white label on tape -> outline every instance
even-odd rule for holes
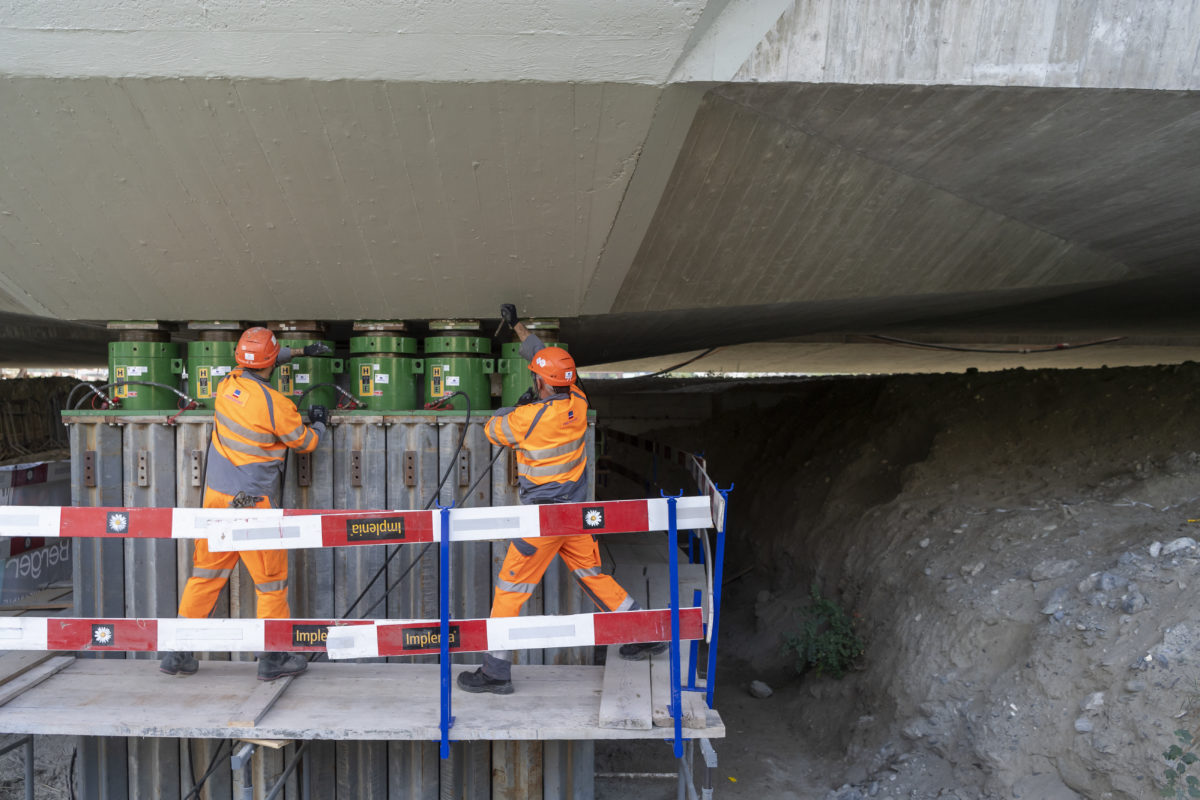
[[[265,650],[265,623],[259,619],[200,619],[179,618],[175,619],[159,619],[158,624],[158,649],[164,651],[180,650],[185,651],[206,650],[240,652],[254,652]]]
[[[562,616],[489,618],[487,622],[488,645],[491,650],[518,649],[534,649],[552,647],[589,646],[594,644],[595,638],[592,613]]]
[[[60,537],[61,515],[61,508],[53,506],[0,506],[0,536],[19,537]]]
[[[328,628],[325,644],[328,657],[333,659],[378,657],[378,636],[375,624],[370,625],[338,626]]]
[[[375,382],[381,384],[389,384],[390,380],[389,374],[376,372],[374,376]]]
[[[540,536],[539,514],[537,506],[505,506],[453,509],[450,513],[450,541],[472,541],[514,538],[532,538]],[[434,515],[434,541],[440,541],[440,515]]]

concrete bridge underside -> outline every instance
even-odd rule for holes
[[[787,337],[909,329],[1064,336],[1083,331],[1158,337],[1196,332],[1190,304],[1200,293],[1200,1],[997,0],[883,3],[868,0],[569,3],[360,3],[336,13],[322,5],[156,4],[124,13],[104,3],[16,3],[0,11],[0,132],[0,311],[13,316],[13,330],[37,330],[66,320],[488,317],[508,298],[527,315],[559,315],[582,363]],[[0,341],[0,360],[102,361],[103,330],[76,327],[49,346]]]

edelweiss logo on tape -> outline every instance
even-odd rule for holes
[[[420,628],[408,628],[403,631],[402,650],[415,650],[435,648],[441,646],[440,633],[440,625]],[[460,645],[459,626],[449,626],[449,648],[454,649]]]
[[[106,532],[111,533],[123,533],[129,528],[129,517],[127,513],[121,512],[109,512],[106,517]]]
[[[99,646],[108,647],[115,646],[115,637],[113,627],[108,624],[93,624],[91,627],[91,644]]]
[[[394,519],[367,519],[347,520],[346,525],[346,539],[350,541],[405,540],[404,518],[396,518]]]
[[[604,507],[584,507],[582,511],[582,526],[586,529],[601,529],[605,527]]]
[[[303,646],[322,645],[326,643],[328,635],[328,626],[322,625],[292,625],[292,642],[293,646]]]

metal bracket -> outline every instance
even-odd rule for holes
[[[362,452],[359,450],[353,450],[350,454],[350,478],[352,487],[362,487]]]
[[[307,487],[311,486],[312,478],[312,453],[301,453],[296,455],[297,479],[297,484],[301,487]]]
[[[417,451],[409,450],[404,452],[403,465],[404,485],[407,487],[415,487],[417,484]]]
[[[203,451],[199,450],[192,450],[190,453],[190,478],[192,487],[198,487],[202,486],[203,467]]]
[[[150,450],[139,450],[137,458],[137,485],[140,487],[150,487]]]
[[[509,486],[514,487],[519,486],[519,480],[518,463],[515,449],[510,449],[508,453],[508,482]]]
[[[470,453],[466,450],[461,450],[458,455],[458,474],[459,486],[467,486],[470,482]]]
[[[88,450],[83,453],[83,480],[85,488],[94,488],[97,486],[95,469],[96,451],[92,450]]]

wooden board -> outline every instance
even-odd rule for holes
[[[73,656],[56,655],[51,658],[30,668],[12,680],[0,687],[0,707],[18,697],[25,692],[37,686],[77,661]]]
[[[652,721],[656,727],[673,727],[674,723],[671,713],[670,668],[670,655],[668,651],[651,658]],[[670,604],[669,564],[651,564],[646,567],[648,591],[652,608],[667,608]],[[706,723],[707,704],[701,692],[683,691],[681,697],[683,728],[703,728]],[[679,567],[680,607],[690,606],[694,589],[704,589],[704,566],[680,563]],[[690,642],[680,642],[680,668],[681,684],[686,685],[690,669]],[[698,680],[696,685],[701,686],[702,682]]]
[[[33,610],[62,610],[72,608],[72,586],[52,586],[33,593],[19,602],[8,605],[0,606],[0,616],[19,616]]]
[[[245,727],[250,728],[257,725],[292,682],[295,676],[288,676],[271,681],[260,681],[231,716],[228,725],[232,727]]]
[[[651,715],[651,674],[649,660],[637,661],[626,661],[619,656],[620,645],[610,645],[607,649],[598,721],[599,727],[632,730],[651,730],[653,726]],[[632,568],[626,568],[629,579],[621,584],[643,607],[647,606],[648,596],[645,578]]]
[[[57,651],[11,651],[0,654],[0,686],[24,674],[31,669],[55,657],[64,655]]]
[[[436,741],[439,737],[439,668],[431,664],[343,664],[315,662],[292,682],[255,727],[232,730],[228,724],[256,684],[257,666],[252,662],[203,662],[196,676],[164,676],[152,660],[79,659],[67,670],[22,693],[0,708],[0,730],[15,733],[65,735],[209,738],[249,737],[270,739],[401,740]],[[462,741],[523,740],[662,739],[662,730],[605,729],[597,725],[604,667],[528,665],[513,668],[514,695],[472,694],[453,689],[452,712],[457,718],[450,737]],[[726,732],[715,712],[706,721],[706,728],[686,731],[688,738],[722,738]],[[454,665],[454,673],[475,668],[470,665]]]

